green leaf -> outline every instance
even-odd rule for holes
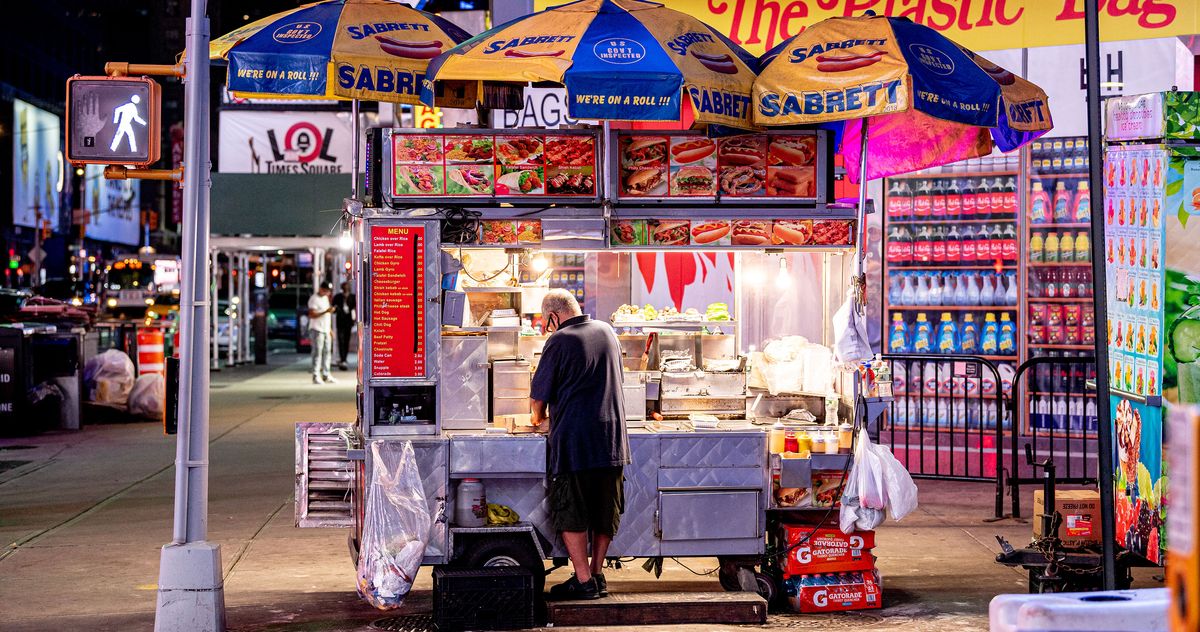
[[[1186,228],[1189,216],[1184,206],[1181,204],[1177,213],[1177,217],[1182,227]]]

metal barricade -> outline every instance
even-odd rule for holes
[[[1011,433],[1010,459],[1006,474],[1011,496],[1011,516],[1020,518],[1020,487],[1024,484],[1042,485],[1042,481],[1025,460],[1025,446],[1029,445],[1037,462],[1048,456],[1055,461],[1057,483],[1087,485],[1096,483],[1098,475],[1098,449],[1095,392],[1086,390],[1086,382],[1095,377],[1096,365],[1094,356],[1072,357],[1041,357],[1030,359],[1018,367],[1013,381],[1014,385],[1007,403],[1009,419],[1018,421],[1018,432]]]
[[[1008,429],[1003,400],[1007,387],[996,364],[982,357],[911,354],[883,354],[892,368],[894,399],[879,430],[877,440],[888,446],[913,477],[968,481],[991,481],[996,485],[995,517],[1002,517],[1004,488],[1003,469],[1004,434]]]

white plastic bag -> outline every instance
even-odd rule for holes
[[[918,503],[918,490],[908,472],[887,447],[873,443],[863,428],[859,433],[856,441],[853,464],[844,487],[838,525],[844,533],[851,533],[857,530],[870,530],[882,523],[887,514],[897,521],[903,518],[916,508]]]
[[[832,320],[835,336],[834,347],[833,351],[838,361],[845,363],[853,363],[871,359],[874,354],[871,348],[865,314],[860,313],[857,308],[853,292],[848,292],[846,299],[842,305],[835,313]]]
[[[130,414],[153,418],[163,418],[165,410],[165,379],[163,375],[156,373],[150,373],[139,376],[135,382],[128,399]]]
[[[427,545],[432,522],[411,442],[373,441],[370,446],[373,465],[371,482],[367,487],[362,540],[357,567],[358,593],[365,601],[382,610],[398,608],[413,585]]]
[[[908,471],[894,456],[889,449],[884,446],[877,445],[872,448],[880,462],[887,491],[887,505],[890,516],[894,521],[899,521],[916,508],[918,504],[918,490]]]
[[[125,406],[135,382],[135,368],[129,357],[122,351],[110,349],[89,359],[84,366],[84,379],[89,401],[116,406]]]

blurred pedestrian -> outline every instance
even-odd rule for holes
[[[331,383],[337,382],[330,374],[330,370],[332,351],[332,336],[331,315],[336,309],[331,305],[332,283],[322,283],[317,293],[310,297],[308,302],[309,330],[309,337],[311,342],[312,378],[314,384]]]
[[[356,320],[356,297],[352,292],[352,287],[350,281],[344,281],[341,286],[341,291],[333,297],[332,304],[335,309],[335,323],[337,334],[339,360],[338,368],[343,371],[348,370],[347,358],[350,350],[351,336]]]

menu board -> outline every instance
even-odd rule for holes
[[[832,246],[851,246],[855,237],[854,219],[743,219],[737,220],[611,219],[609,229],[609,242],[612,247],[717,247],[741,246],[745,247]]]
[[[371,314],[371,376],[377,378],[418,378],[426,376],[426,360],[424,309],[425,234],[423,226],[404,226],[372,225],[370,234],[371,266],[370,304]]]
[[[711,198],[735,198],[742,201],[782,199],[816,201],[824,192],[822,187],[824,148],[816,131],[802,131],[738,135],[714,139],[694,134],[619,134],[617,142],[617,198],[624,201]]]
[[[1164,336],[1164,295],[1165,287],[1164,260],[1164,176],[1168,153],[1160,148],[1145,146],[1113,146],[1108,149],[1105,161],[1106,192],[1105,199],[1105,244],[1108,322],[1107,341],[1110,351],[1110,383],[1112,388],[1141,395],[1161,395]]]
[[[391,192],[393,198],[419,197],[446,198],[595,198],[597,194],[597,137],[593,134],[498,133],[490,131],[434,131],[416,134],[395,133],[392,137],[393,178]]]

